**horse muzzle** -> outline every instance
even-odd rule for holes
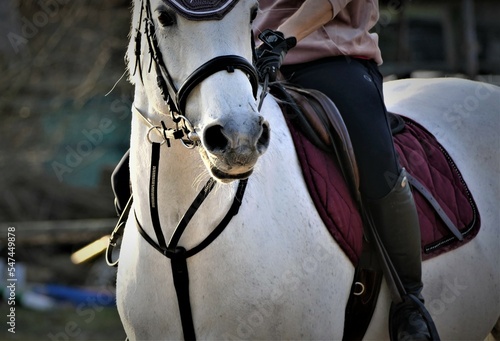
[[[212,176],[223,182],[229,182],[234,180],[248,178],[252,173],[255,165],[259,157],[264,154],[269,145],[270,137],[270,130],[269,123],[259,116],[256,119],[243,122],[238,124],[231,122],[224,124],[220,122],[214,122],[206,127],[203,131],[201,138],[203,146],[201,154],[203,159]]]

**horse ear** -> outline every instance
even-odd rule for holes
[[[257,6],[253,8],[252,9],[250,19],[250,20],[251,25],[256,18],[258,13],[258,8]]]

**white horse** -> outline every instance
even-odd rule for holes
[[[205,238],[223,218],[232,202],[239,181],[232,181],[251,174],[241,207],[226,229],[210,246],[188,260],[192,316],[197,338],[218,340],[342,339],[345,309],[354,273],[353,266],[326,229],[308,193],[285,121],[275,100],[268,95],[259,113],[247,72],[237,68],[232,72],[220,71],[206,77],[187,94],[185,114],[199,136],[198,148],[187,149],[178,141],[172,141],[172,147],[162,146],[158,174],[158,211],[163,234],[167,240],[205,181],[212,176],[218,180],[218,184],[191,221],[179,244],[189,249]],[[455,79],[393,81],[384,85],[388,109],[411,117],[433,132],[458,165],[475,199],[481,215],[482,227],[477,237],[463,247],[425,262],[423,266],[424,294],[426,303],[443,340],[484,340],[500,318],[499,216],[497,207],[500,200],[499,170],[500,91],[497,87],[475,82]],[[183,339],[183,331],[171,271],[170,260],[159,253],[139,234],[134,213],[147,234],[158,243],[151,221],[149,202],[151,157],[151,141],[158,138],[141,115],[157,126],[161,120],[170,124],[168,107],[160,94],[153,65],[149,73],[149,49],[143,25],[138,72],[136,67],[135,42],[142,6],[137,0],[134,7],[128,62],[135,93],[132,127],[130,165],[134,204],[125,228],[117,277],[117,307],[129,339]],[[217,56],[236,55],[252,61],[251,17],[257,6],[257,0],[241,0],[220,20],[189,20],[176,13],[161,0],[150,0],[152,17],[162,58],[175,86],[179,87],[197,67]],[[384,283],[373,318],[365,337],[369,340],[388,339],[388,311],[391,298]]]

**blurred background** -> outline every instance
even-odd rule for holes
[[[15,227],[15,252],[17,284],[16,293],[16,334],[9,333],[2,318],[0,340],[120,340],[125,338],[114,304],[114,270],[106,266],[102,254],[77,265],[70,256],[86,245],[110,233],[116,221],[109,178],[114,167],[128,147],[130,130],[130,106],[132,102],[133,89],[126,79],[124,62],[130,19],[130,0],[32,0],[1,0],[0,5],[0,247],[1,317],[9,313],[7,282],[7,227]],[[375,29],[379,34],[385,62],[381,69],[386,79],[413,77],[457,76],[500,84],[500,2],[496,0],[405,0],[381,1],[381,18]]]

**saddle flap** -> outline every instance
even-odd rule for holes
[[[354,198],[360,199],[359,188],[359,175],[354,153],[349,134],[339,111],[331,99],[321,92],[316,90],[299,88],[288,84],[275,83],[271,87],[271,93],[280,100],[283,112],[287,113],[287,118],[291,120],[304,135],[318,147],[336,158],[343,176],[349,187]]]

